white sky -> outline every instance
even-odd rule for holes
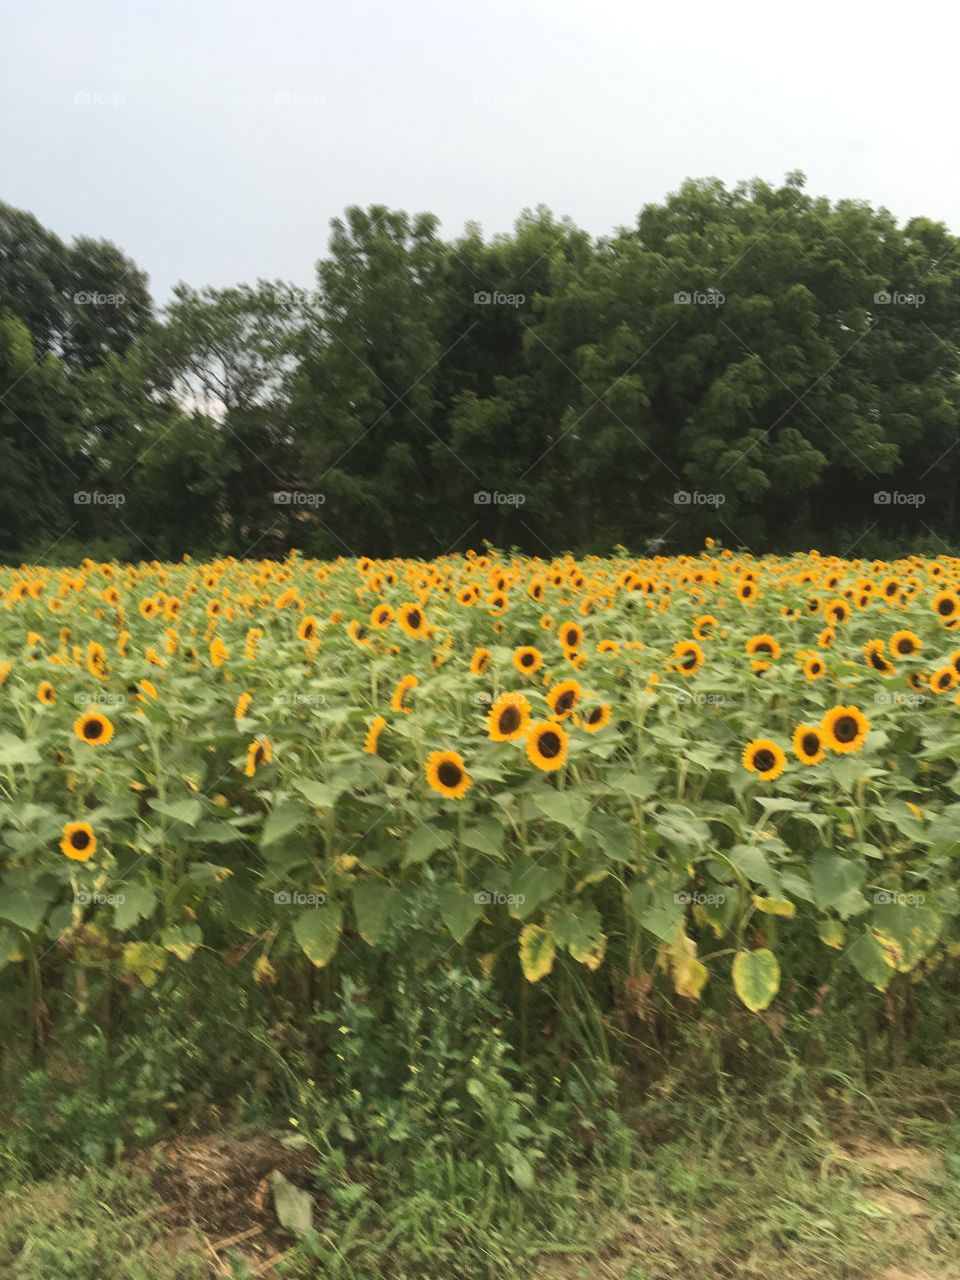
[[[434,211],[451,237],[475,218],[488,234],[509,228],[520,209],[543,202],[597,235],[633,221],[643,203],[660,200],[686,177],[781,179],[792,168],[806,171],[809,191],[885,205],[902,220],[920,213],[960,230],[956,94],[960,6],[927,0],[906,4],[811,0],[797,7],[742,0],[652,4],[639,0],[115,0],[39,0],[5,8],[0,31],[0,199],[29,210],[66,239],[81,233],[113,239],[147,271],[159,301],[178,278],[197,286],[277,277],[312,285],[314,261],[325,252],[329,219],[354,203]]]

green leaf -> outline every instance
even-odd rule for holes
[[[46,909],[50,900],[38,890],[14,888],[3,886],[0,890],[0,919],[5,920],[30,933],[37,933],[43,920]]]
[[[165,950],[169,951],[182,961],[188,961],[202,941],[201,929],[195,924],[186,924],[182,926],[170,926],[160,931],[160,941]]]
[[[278,1170],[274,1170],[269,1177],[277,1218],[283,1228],[298,1239],[308,1235],[313,1227],[313,1202],[308,1192],[294,1185]]]
[[[312,963],[319,968],[325,967],[336,952],[342,925],[342,910],[337,903],[329,903],[323,906],[308,909],[298,918],[293,927],[294,936]]]
[[[864,864],[841,856],[829,850],[820,850],[814,855],[810,868],[810,877],[817,905],[824,911],[832,909],[844,920],[867,909],[868,904],[859,889],[867,873]]]
[[[438,898],[440,913],[451,935],[457,943],[462,943],[482,914],[482,905],[475,900],[475,895],[466,893],[456,885],[449,884],[438,888]]]
[[[296,778],[293,784],[312,806],[318,809],[329,809],[333,807],[342,790],[329,784],[306,778]]]
[[[560,791],[546,790],[536,797],[536,804],[541,813],[550,820],[568,829],[576,834],[580,834],[590,810],[590,802],[581,794],[575,791]]]
[[[114,927],[120,932],[126,931],[138,920],[149,917],[155,910],[157,898],[153,889],[147,886],[135,884],[118,886],[117,896],[123,898],[122,902],[118,901],[114,908]]]
[[[309,812],[298,802],[291,800],[283,800],[267,814],[260,840],[260,847],[265,848],[309,823],[311,819]]]
[[[448,832],[434,826],[428,823],[424,823],[414,831],[408,840],[404,854],[404,865],[414,865],[424,862],[435,852],[450,845],[452,841],[452,835]]]
[[[203,804],[198,798],[189,797],[174,801],[162,801],[155,799],[150,801],[151,808],[156,812],[188,827],[195,827],[203,813]]]
[[[371,945],[376,945],[381,939],[387,927],[390,912],[397,895],[394,887],[373,877],[356,880],[352,888],[352,899],[358,929],[362,937]]]
[[[852,944],[847,953],[853,966],[864,980],[880,992],[885,991],[893,977],[895,970],[890,957],[869,929],[865,929],[858,939]]]
[[[767,1008],[778,992],[780,985],[780,967],[774,954],[769,949],[763,948],[755,951],[739,951],[734,959],[732,969],[733,982],[737,995],[745,1006],[753,1012],[758,1012]]]
[[[40,762],[41,758],[37,748],[31,743],[26,742],[12,734],[4,733],[0,738],[0,767],[5,767],[17,765],[32,765]]]

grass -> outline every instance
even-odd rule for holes
[[[425,1275],[479,1280],[504,1276],[542,1280],[777,1280],[958,1280],[960,1266],[960,1124],[945,1073],[914,1069],[881,1079],[868,1102],[860,1092],[838,1084],[817,1100],[779,1104],[773,1090],[762,1106],[659,1096],[646,1099],[634,1115],[635,1149],[628,1169],[545,1169],[532,1193],[506,1196],[476,1163],[428,1158],[404,1173],[369,1166],[320,1168],[317,1175],[315,1233],[298,1246],[280,1236],[270,1248],[284,1255],[272,1269],[241,1244],[211,1249],[198,1232],[159,1226],[159,1200],[144,1171],[129,1165],[9,1189],[0,1201],[0,1275],[9,1280],[193,1280],[219,1274],[237,1280],[263,1275],[280,1280],[420,1280]]]

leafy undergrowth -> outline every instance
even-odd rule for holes
[[[508,1193],[479,1163],[428,1154],[398,1169],[324,1158],[313,1164],[314,1231],[298,1244],[283,1235],[261,1174],[280,1155],[274,1138],[249,1134],[177,1141],[141,1154],[112,1172],[95,1171],[9,1189],[0,1200],[0,1274],[11,1280],[194,1280],[215,1276],[275,1280],[419,1280],[426,1275],[479,1280],[503,1276],[549,1280],[783,1280],[958,1280],[960,1272],[960,1138],[957,1080],[935,1072],[915,1069],[880,1079],[868,1096],[849,1081],[837,1081],[816,1100],[778,1104],[777,1094],[749,1104],[696,1099],[664,1086],[640,1102],[631,1118],[635,1137],[629,1164],[592,1170],[542,1169],[532,1191]]]

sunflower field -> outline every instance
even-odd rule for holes
[[[960,561],[949,557],[863,562],[811,553],[758,559],[708,543],[700,556],[532,559],[489,551],[427,561],[363,559],[109,564],[0,570],[0,966],[23,975],[34,1018],[46,985],[86,986],[88,974],[108,973],[128,992],[152,987],[203,953],[222,956],[256,990],[299,972],[347,976],[371,954],[457,966],[522,998],[567,973],[599,992],[641,981],[692,1010],[708,1001],[760,1013],[789,985],[812,991],[842,968],[867,990],[922,979],[960,954],[956,858],[960,845]]]

